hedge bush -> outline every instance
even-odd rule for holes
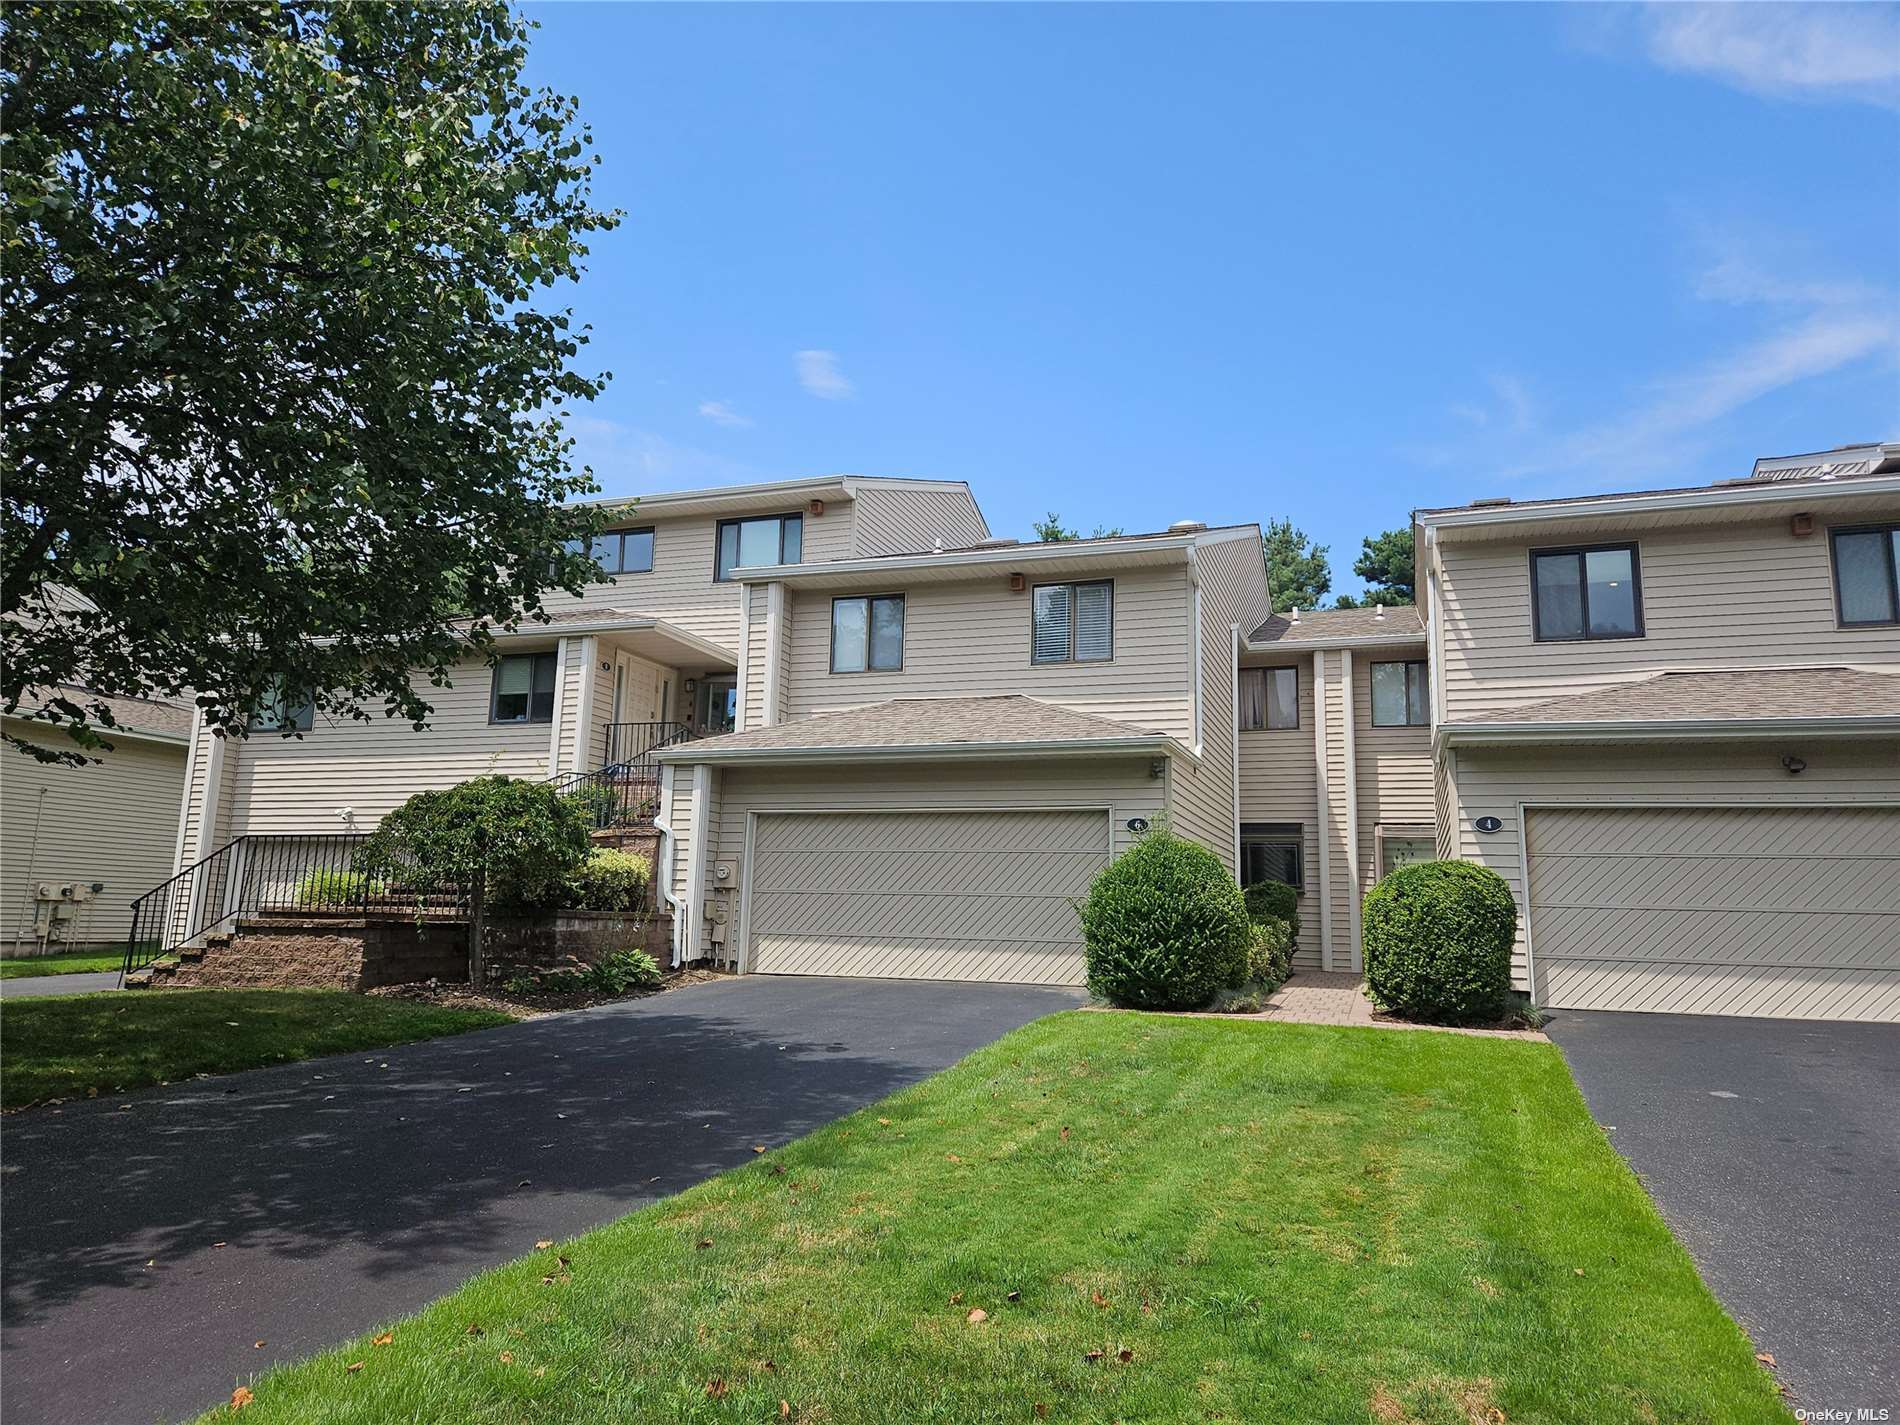
[[[1248,917],[1257,923],[1269,919],[1277,919],[1287,923],[1292,940],[1297,940],[1301,924],[1298,912],[1298,892],[1294,887],[1282,882],[1269,880],[1252,883],[1243,891]]]
[[[651,870],[644,857],[611,848],[596,848],[567,879],[566,908],[602,911],[644,910],[648,900]]]
[[[1253,922],[1247,962],[1247,980],[1267,991],[1278,988],[1289,977],[1294,937],[1289,922],[1276,916]]]
[[[380,896],[386,893],[386,884],[360,872],[326,868],[312,868],[305,872],[294,892],[299,907],[314,908],[360,905],[368,896]]]
[[[1492,870],[1463,861],[1428,861],[1399,868],[1382,879],[1365,897],[1362,908],[1364,959],[1368,992],[1385,1008],[1404,1017],[1434,1022],[1470,1023],[1498,1021],[1510,1002],[1511,959],[1517,924],[1516,904],[1507,883]]]
[[[1250,926],[1239,887],[1212,852],[1158,828],[1146,834],[1095,878],[1081,907],[1089,988],[1112,1003],[1135,1008],[1184,1009],[1205,1006],[1219,990],[1240,985],[1247,977]]]

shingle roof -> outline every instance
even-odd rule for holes
[[[193,730],[194,712],[190,706],[164,700],[150,700],[104,694],[76,686],[61,686],[56,690],[57,694],[85,707],[102,704],[109,709],[118,726],[130,732],[141,732],[188,740]],[[21,716],[34,720],[34,715],[22,708]],[[110,739],[110,730],[101,728],[101,733]],[[43,699],[54,695],[43,694]]]
[[[693,760],[705,753],[926,746],[1101,741],[1141,738],[1164,741],[1162,734],[1017,694],[982,697],[901,699],[798,720],[773,726],[676,745],[665,753],[674,760]]]
[[[1416,638],[1423,633],[1422,620],[1415,605],[1399,605],[1382,609],[1366,608],[1302,611],[1296,625],[1289,614],[1273,614],[1249,636],[1249,641],[1255,643],[1311,643],[1346,638],[1359,639],[1386,636],[1399,640]]]
[[[1871,673],[1840,667],[1811,667],[1709,672],[1672,672],[1584,694],[1494,712],[1445,725],[1452,728],[1500,723],[1598,723],[1749,720],[1754,719],[1884,717],[1900,719],[1900,675]]]

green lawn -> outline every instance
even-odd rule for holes
[[[622,1221],[485,1275],[415,1317],[257,1381],[244,1425],[272,1422],[919,1422],[1111,1421],[1352,1422],[1738,1422],[1787,1420],[1771,1382],[1588,1114],[1555,1048],[1539,1043],[1455,1036],[1071,1012],[1029,1026],[932,1080]]]
[[[0,979],[7,979],[90,972],[118,971],[124,962],[124,952],[122,948],[16,958],[0,958]]]
[[[435,1037],[511,1022],[499,1013],[444,1008],[324,990],[171,990],[167,989],[10,1000],[0,1007],[0,1106],[11,1109],[53,1098],[75,1098],[215,1073]]]

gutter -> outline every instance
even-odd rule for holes
[[[1400,633],[1291,640],[1276,640],[1258,643],[1247,640],[1244,651],[1249,653],[1276,654],[1291,652],[1426,644],[1426,634],[1421,630]]]
[[[962,760],[984,760],[1023,755],[1061,757],[1142,754],[1181,758],[1199,766],[1200,758],[1167,735],[1082,739],[1058,739],[1004,743],[968,742],[805,747],[698,749],[690,742],[659,749],[651,755],[663,765],[787,765]]]
[[[1749,740],[1788,735],[1843,737],[1900,737],[1900,715],[1870,715],[1845,717],[1783,717],[1752,719],[1650,720],[1441,724],[1434,739],[1435,747],[1590,742],[1650,742],[1696,740]]]
[[[1765,480],[1761,485],[1667,493],[1625,495],[1549,504],[1531,502],[1418,514],[1418,524],[1428,530],[1490,526],[1660,511],[1711,509],[1760,504],[1797,504],[1860,495],[1900,494],[1900,477],[1854,477],[1848,479],[1774,482]]]
[[[993,565],[1021,565],[1027,562],[1086,559],[1146,551],[1191,551],[1197,536],[1138,537],[1119,544],[1098,541],[1016,544],[987,549],[828,561],[790,565],[750,566],[736,572],[745,583],[820,579],[843,574],[878,573],[937,567],[985,567]]]

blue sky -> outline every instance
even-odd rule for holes
[[[627,218],[597,241],[573,303],[596,334],[583,363],[615,378],[573,434],[610,495],[839,472],[969,480],[997,533],[1020,535],[1048,508],[1086,529],[1289,517],[1332,550],[1336,592],[1359,587],[1348,570],[1363,535],[1400,524],[1414,505],[1677,484],[1744,474],[1752,458],[1900,435],[1900,8],[1436,6],[660,6],[536,5],[531,78],[577,96],[602,156],[596,195]]]

